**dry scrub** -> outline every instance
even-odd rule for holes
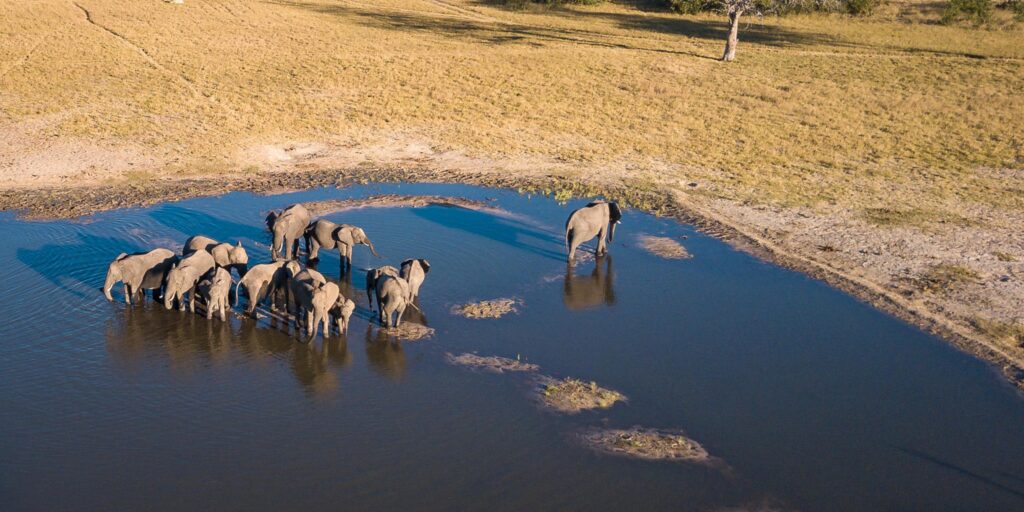
[[[516,372],[533,372],[539,369],[538,365],[529,363],[525,363],[518,359],[513,359],[496,356],[481,356],[474,354],[466,353],[456,356],[448,352],[445,357],[450,364],[469,367],[470,368],[493,373]]]
[[[711,460],[708,452],[698,443],[686,437],[682,432],[633,427],[629,429],[588,429],[579,433],[579,439],[587,446],[598,451],[610,454],[650,460],[667,460],[703,463]]]
[[[601,387],[592,381],[588,383],[574,378],[567,378],[559,380],[543,376],[540,380],[539,397],[544,405],[559,412],[574,414],[585,410],[610,408],[617,402],[626,400],[625,396],[618,392]]]
[[[518,299],[508,298],[488,300],[478,302],[454,306],[451,311],[453,314],[473,319],[490,319],[499,318],[507,314],[518,312],[518,306],[523,303]]]
[[[647,251],[657,256],[668,259],[690,259],[692,256],[681,243],[671,238],[646,235],[639,235],[638,239],[640,246]]]

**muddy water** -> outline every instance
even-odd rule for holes
[[[9,214],[0,219],[5,276],[0,302],[6,318],[0,329],[0,510],[472,510],[703,510],[776,508],[790,510],[1024,510],[1024,401],[988,367],[940,341],[804,276],[756,260],[681,225],[629,211],[608,259],[581,263],[567,276],[559,233],[569,206],[507,192],[465,187],[409,185],[327,189],[268,197],[237,194],[100,214],[77,222],[18,222]],[[194,232],[245,243],[254,263],[268,259],[263,213],[294,202],[365,196],[380,193],[453,195],[488,201],[512,213],[506,216],[453,207],[371,208],[331,214],[328,218],[364,226],[384,260],[356,249],[357,268],[421,256],[434,265],[422,292],[420,321],[437,331],[432,339],[397,344],[371,325],[363,294],[349,336],[305,346],[272,322],[231,319],[227,324],[160,308],[106,302],[99,291],[108,261],[119,253],[179,244]],[[589,379],[628,395],[629,402],[604,411],[565,416],[539,409],[523,376],[476,373],[445,363],[445,352],[507,356],[538,364],[546,375]],[[723,467],[632,460],[597,454],[574,443],[573,433],[588,426],[633,427],[682,429],[725,463]],[[520,312],[493,321],[452,316],[452,305],[504,297],[521,299]],[[663,260],[637,247],[638,234],[684,239],[692,260]],[[337,253],[325,255],[319,269],[337,279]],[[349,283],[358,291],[364,279],[358,274]]]

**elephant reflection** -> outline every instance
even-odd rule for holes
[[[613,286],[614,276],[612,268],[612,258],[610,254],[596,259],[594,269],[589,276],[575,274],[572,264],[568,264],[565,276],[563,292],[563,300],[567,308],[571,310],[579,310],[597,307],[603,304],[610,306],[615,304],[615,296]]]
[[[365,335],[367,360],[373,369],[384,376],[396,381],[400,381],[404,374],[406,366],[406,357],[400,342],[388,333],[387,329],[379,328],[369,322]]]
[[[229,360],[233,336],[231,322],[209,322],[191,315],[184,317],[167,314],[157,306],[147,304],[144,308],[126,309],[108,321],[106,331],[106,347],[112,359],[127,368],[143,367],[154,359],[166,359],[173,370],[186,369],[190,371],[196,367],[210,363],[217,365]]]

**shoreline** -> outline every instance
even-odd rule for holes
[[[236,192],[270,194],[328,186],[344,187],[375,182],[384,183],[406,182],[474,185],[531,192],[569,194],[573,197],[601,195],[627,203],[630,207],[692,225],[699,230],[759,259],[802,273],[840,290],[880,310],[942,339],[958,349],[990,364],[1018,389],[1024,390],[1024,358],[1012,354],[951,316],[933,312],[879,283],[854,275],[824,258],[798,253],[740,224],[686,199],[681,193],[670,188],[659,190],[632,187],[622,180],[612,183],[599,183],[595,180],[567,178],[551,174],[514,176],[419,168],[360,168],[354,169],[321,169],[286,172],[265,171],[246,176],[224,175],[116,184],[85,184],[46,188],[19,188],[0,191],[0,211],[16,211],[19,219],[32,220],[72,219],[108,210],[149,206],[157,203]]]

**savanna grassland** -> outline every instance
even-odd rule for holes
[[[0,187],[8,190],[129,185],[181,178],[210,178],[212,194],[220,177],[262,173],[296,173],[343,168],[433,169],[459,179],[488,174],[557,178],[594,187],[621,185],[664,193],[683,209],[743,235],[787,263],[840,284],[907,318],[936,329],[1002,362],[1024,364],[1024,23],[1003,16],[989,27],[940,25],[941,7],[932,2],[891,2],[866,19],[834,14],[749,18],[742,24],[737,62],[719,63],[726,30],[724,17],[711,14],[684,16],[636,4],[514,9],[474,0],[287,1],[189,0],[178,6],[155,0],[41,0],[0,3]]]

